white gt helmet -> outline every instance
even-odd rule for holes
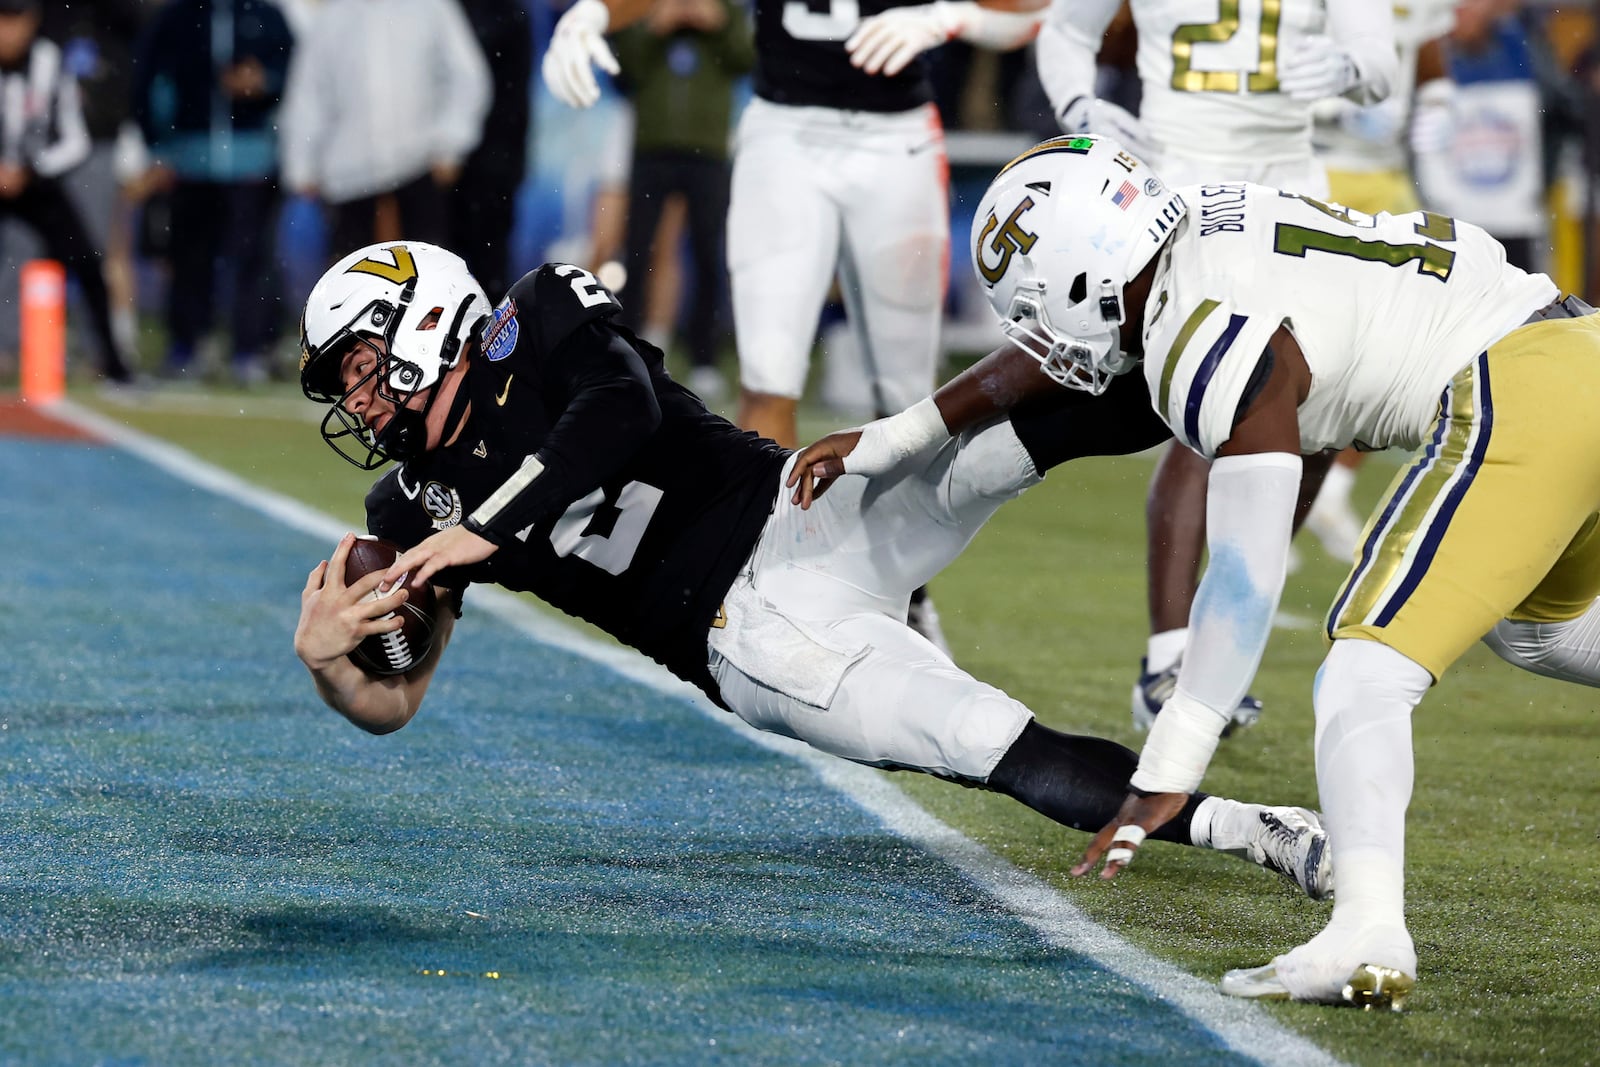
[[[1049,139],[1028,150],[1000,171],[980,201],[971,232],[971,258],[1007,338],[1040,361],[1046,374],[1062,385],[1100,395],[1114,377],[1132,369],[1137,361],[1121,352],[1120,329],[1125,317],[1123,289],[1151,260],[1187,212],[1183,198],[1167,187],[1149,166],[1105,136],[1081,135]]]
[[[405,459],[419,453],[426,437],[423,423],[433,395],[421,413],[403,407],[411,397],[434,386],[462,357],[464,346],[491,311],[488,298],[461,258],[442,248],[422,242],[400,241],[371,245],[348,254],[322,275],[311,291],[302,316],[300,377],[306,397],[334,407],[321,423],[323,436],[339,455],[364,469],[373,469],[390,459]],[[344,404],[349,395],[375,378],[379,393],[396,407],[396,414],[379,439]],[[342,361],[353,346],[375,339],[384,341],[370,372],[347,389],[341,376]]]

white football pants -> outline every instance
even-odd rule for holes
[[[909,595],[955,558],[1000,505],[1041,480],[1008,420],[954,440],[934,454],[878,479],[843,476],[808,511],[790,503],[790,490],[783,489],[747,567],[727,596],[725,626],[710,630],[710,668],[726,704],[754,727],[804,740],[822,751],[863,763],[919,769],[939,775],[984,781],[1033,715],[1028,708],[959,668],[905,622]]]
[[[727,233],[727,253],[741,384],[750,391],[798,399],[804,392],[820,313],[837,270],[849,320],[866,358],[877,410],[892,414],[929,394],[934,387],[949,250],[948,167],[942,126],[932,104],[906,112],[878,113],[780,105],[756,98],[745,108],[737,132]]]

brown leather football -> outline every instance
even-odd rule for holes
[[[412,583],[409,572],[400,583],[409,591],[408,599],[400,606],[399,613],[404,622],[400,629],[365,637],[349,657],[370,676],[389,676],[405,673],[427,656],[434,634],[435,596],[431,585],[419,586]],[[385,571],[402,552],[395,543],[369,535],[358,535],[347,557],[345,579],[347,585],[374,571]],[[382,599],[386,594],[375,590],[371,595],[373,599]]]

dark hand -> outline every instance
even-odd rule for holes
[[[861,436],[861,429],[851,429],[830,434],[802,450],[795,461],[786,484],[794,490],[791,502],[807,510],[814,499],[819,498],[837,477],[844,473],[844,459],[853,451]]]
[[[1104,854],[1108,859],[1100,876],[1104,880],[1113,879],[1130,862],[1145,836],[1160,828],[1180,812],[1189,799],[1189,793],[1166,793],[1143,796],[1129,793],[1113,821],[1096,834],[1080,862],[1069,871],[1074,878],[1090,873]],[[1124,828],[1137,827],[1139,832],[1124,834]]]

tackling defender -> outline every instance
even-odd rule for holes
[[[1511,663],[1547,677],[1600,686],[1600,364],[1600,316],[1545,278],[1507,264],[1502,246],[1481,229],[1431,212],[1368,216],[1262,186],[1228,182],[1173,191],[1149,166],[1110,139],[1082,136],[1046,141],[1001,170],[975,216],[972,255],[1014,348],[996,351],[935,394],[933,420],[918,409],[815,443],[796,460],[802,505],[843,472],[880,476],[961,431],[1057,389],[1101,398],[1100,423],[1115,426],[1153,405],[1179,441],[1212,462],[1206,535],[1212,560],[1195,601],[1187,649],[1175,691],[1154,724],[1119,815],[1098,834],[1073,874],[1086,874],[1104,856],[1109,879],[1200,783],[1221,733],[1259,664],[1282,587],[1303,456],[1350,446],[1413,451],[1370,521],[1356,563],[1327,615],[1330,649],[1314,685],[1316,778],[1341,884],[1330,924],[1313,939],[1262,967],[1228,972],[1221,987],[1232,995],[1399,1007],[1415,982],[1417,959],[1402,907],[1405,816],[1414,778],[1409,715],[1431,683],[1480,638]],[[1138,405],[1121,386],[1142,368],[1146,394]]]
[[[1096,54],[1120,0],[1053,0],[1037,41],[1040,78],[1064,131],[1108,133],[1160,169],[1165,181],[1176,186],[1224,181],[1247,181],[1326,199],[1329,178],[1312,150],[1312,105],[1319,100],[1338,99],[1365,104],[1385,99],[1398,78],[1389,0],[1286,0],[1254,6],[1203,0],[1132,0],[1129,4],[1138,38],[1137,62],[1142,92],[1139,118],[1095,96]],[[1134,727],[1147,730],[1176,683],[1200,570],[1206,518],[1206,462],[1189,449],[1170,446],[1156,468],[1147,497],[1147,575],[1150,630],[1138,678],[1130,690]],[[1307,464],[1303,479],[1307,503],[1316,496],[1332,457],[1318,457]],[[1232,723],[1249,726],[1261,713],[1260,700],[1243,694]]]
[[[794,454],[723,420],[666,375],[660,352],[615,322],[618,303],[586,270],[550,263],[521,279],[493,310],[459,258],[434,246],[403,242],[367,247],[343,258],[313,287],[303,318],[302,384],[309,398],[331,406],[321,430],[334,449],[366,470],[396,461],[366,497],[370,532],[410,548],[387,572],[344,584],[350,535],[307,578],[294,645],[326,703],[374,734],[400,729],[417,713],[448,641],[463,590],[474,581],[530,592],[655,659],[752,725],[856,762],[928,773],[1006,794],[1061,824],[1091,831],[1116,813],[1137,756],[1115,742],[1060,733],[1037,723],[1028,707],[966,673],[903,622],[907,594],[955,557],[1001,503],[1036,483],[1054,463],[1102,449],[1089,416],[1061,418],[1090,399],[1062,392],[910,464],[873,494],[839,492],[819,509],[774,508]],[[1290,877],[1314,898],[1330,893],[1331,870],[1314,815],[1297,808],[1267,808],[1197,794],[1161,833],[1163,839],[1237,852]],[[436,587],[438,626],[430,653],[405,676],[368,677],[347,656],[363,637],[397,628],[386,616],[403,590],[377,602],[366,594],[406,572]],[[1162,423],[1147,411],[1130,444],[1164,438]]]

